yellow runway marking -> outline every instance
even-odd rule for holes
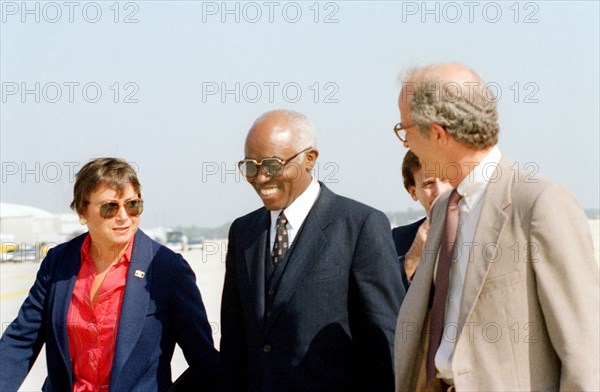
[[[25,274],[16,274],[11,276],[12,279],[15,280],[26,280],[31,279],[32,276],[35,276],[35,273],[29,273]]]
[[[29,289],[25,289],[25,290],[18,291],[10,293],[5,294],[1,296],[0,295],[0,300],[3,300],[19,296],[24,295],[26,295],[29,291]]]

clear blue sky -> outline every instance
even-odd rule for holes
[[[309,116],[317,128],[319,156],[318,177],[335,191],[389,212],[418,207],[402,188],[400,166],[405,150],[390,131],[399,118],[396,105],[398,73],[409,66],[454,60],[473,67],[498,90],[501,129],[499,147],[520,168],[530,167],[570,188],[585,208],[599,208],[599,2],[470,2],[340,2],[225,2],[163,1],[46,3],[2,1],[0,78],[2,83],[0,152],[2,165],[1,201],[35,206],[57,213],[67,212],[72,195],[72,172],[95,156],[119,156],[136,163],[146,204],[142,227],[185,225],[218,226],[261,205],[253,190],[235,173],[235,162],[242,158],[244,137],[253,120],[263,112],[275,108],[295,109]]]

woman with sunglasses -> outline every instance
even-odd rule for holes
[[[8,327],[0,340],[0,391],[7,392],[17,391],[45,342],[48,373],[42,391],[104,392],[113,391],[133,392],[166,391],[172,386],[170,364],[176,342],[181,347],[195,380],[201,380],[201,390],[215,389],[218,366],[218,355],[213,345],[211,330],[193,272],[183,258],[151,239],[138,229],[144,205],[141,195],[141,187],[134,169],[124,160],[113,158],[100,158],[87,163],[77,174],[71,208],[80,216],[80,222],[88,227],[88,232],[50,250],[41,265],[34,284],[17,317]]]

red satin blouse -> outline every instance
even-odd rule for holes
[[[91,256],[91,238],[88,233],[81,248],[81,267],[75,284],[67,318],[67,324],[69,344],[74,379],[73,392],[108,392],[120,315],[125,289],[127,274],[130,262],[134,239],[132,238],[125,253],[118,262],[110,267],[103,282],[98,290],[96,302],[92,303],[90,295],[93,282],[96,275],[96,268]]]

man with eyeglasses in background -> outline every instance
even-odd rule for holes
[[[306,391],[393,390],[393,345],[395,322],[404,293],[388,220],[382,212],[333,193],[322,183],[313,181],[311,172],[318,156],[314,127],[304,115],[293,111],[275,110],[264,114],[255,121],[246,138],[245,157],[238,165],[241,172],[260,197],[264,207],[234,221],[230,229],[221,312],[221,355],[224,389],[228,391]]]
[[[402,174],[404,187],[414,201],[418,201],[424,208],[427,216],[415,222],[394,228],[392,233],[401,269],[402,279],[406,290],[408,290],[413,276],[418,266],[429,229],[429,215],[431,207],[437,197],[452,188],[447,180],[438,178],[425,171],[422,167],[417,156],[412,151],[408,150],[403,160],[402,167]]]
[[[431,226],[420,263],[399,314],[395,344],[396,391],[599,391],[599,273],[587,219],[572,194],[565,188],[525,170],[518,172],[497,146],[499,129],[496,97],[477,73],[461,64],[440,64],[410,70],[404,78],[398,102],[401,120],[394,130],[404,145],[413,151],[425,169],[448,179],[454,189],[440,196],[431,209]]]

